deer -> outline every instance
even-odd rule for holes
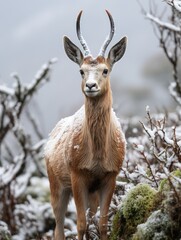
[[[81,78],[81,87],[85,101],[83,106],[73,115],[60,120],[50,134],[49,139],[45,148],[45,158],[50,186],[51,202],[55,218],[56,225],[54,235],[55,240],[65,240],[64,227],[64,221],[70,197],[73,196],[75,202],[77,217],[77,228],[78,240],[83,240],[86,235],[87,224],[86,223],[86,212],[88,208],[91,215],[95,214],[99,205],[100,209],[99,232],[101,240],[108,240],[107,232],[108,214],[111,201],[115,188],[116,182],[116,178],[120,171],[125,156],[126,148],[126,140],[119,121],[112,107],[112,93],[110,83],[110,74],[114,64],[122,58],[125,52],[127,43],[127,36],[124,37],[110,49],[107,57],[105,57],[106,50],[113,37],[115,30],[115,25],[111,14],[106,9],[110,24],[110,31],[100,50],[100,52],[96,58],[93,57],[85,40],[80,29],[80,22],[82,11],[78,14],[76,22],[76,28],[77,36],[83,48],[84,53],[65,35],[63,39],[65,52],[72,61],[79,65]]]

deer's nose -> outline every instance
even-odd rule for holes
[[[92,88],[97,86],[96,83],[91,83],[87,82],[86,85],[87,89],[88,87],[90,91]]]

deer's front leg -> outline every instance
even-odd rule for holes
[[[78,240],[83,240],[84,235],[86,231],[86,212],[88,200],[88,191],[86,187],[84,179],[77,173],[72,173],[71,176],[72,183],[72,187],[73,195],[76,207],[77,213],[77,226],[78,236]]]
[[[114,192],[116,179],[116,175],[114,174],[110,174],[106,177],[105,182],[102,186],[100,190],[100,220],[99,224],[100,238],[102,240],[107,240],[107,231],[108,213],[110,204],[112,196]]]

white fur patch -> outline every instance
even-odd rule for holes
[[[71,146],[71,139],[73,132],[79,131],[80,128],[84,119],[84,106],[82,106],[75,114],[66,118],[60,120],[55,127],[51,133],[48,141],[45,147],[45,156],[48,158],[53,154],[57,145],[57,144],[60,140],[63,141],[70,137],[69,141],[70,148]],[[62,151],[64,151],[63,148]],[[70,136],[69,135],[70,133]]]

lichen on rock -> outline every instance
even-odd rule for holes
[[[136,234],[134,234],[132,240],[171,240],[168,236],[168,234],[166,234],[170,231],[171,227],[171,224],[169,216],[160,210],[156,210],[158,211],[154,211],[145,223],[138,225]]]
[[[145,223],[141,224],[137,226],[137,232],[133,236],[132,240],[181,240],[181,233],[180,229],[181,223],[181,185],[177,178],[181,179],[181,171],[178,169],[171,173],[169,177],[164,179],[160,182],[159,191],[160,204],[157,208],[157,210],[152,213]]]

